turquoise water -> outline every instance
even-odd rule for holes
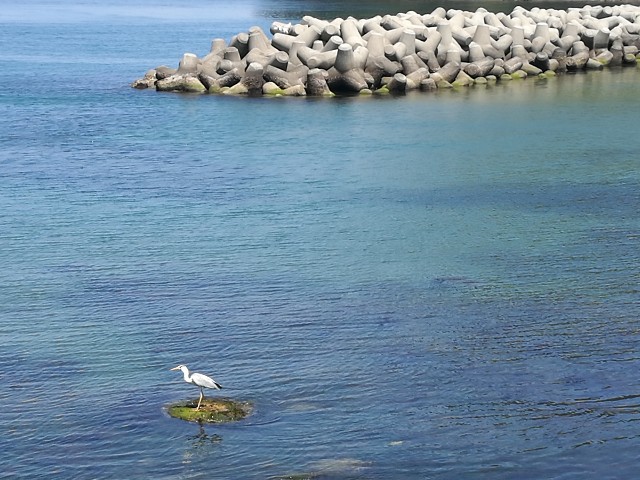
[[[212,37],[225,37],[282,18],[297,18],[299,2],[240,2],[231,9],[216,1],[178,8],[167,2],[28,2],[4,6],[0,21],[0,66],[4,72],[0,97],[0,360],[0,472],[8,478],[266,478],[314,472],[325,478],[389,479],[634,478],[640,461],[637,447],[640,416],[639,341],[640,141],[637,134],[640,72],[633,68],[386,99],[246,99],[166,94],[131,89],[127,84],[157,64],[175,65],[184,51],[206,52]],[[221,394],[254,403],[254,415],[235,425],[197,427],[167,417],[166,404],[198,395],[172,368],[180,362],[215,377],[225,388]]]

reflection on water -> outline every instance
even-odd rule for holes
[[[193,462],[198,457],[206,457],[211,456],[220,445],[223,440],[222,436],[216,433],[207,433],[205,426],[200,421],[198,424],[198,431],[195,435],[188,437],[189,446],[183,454],[183,463],[186,464]]]

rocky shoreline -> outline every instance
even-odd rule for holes
[[[144,77],[133,82],[132,87],[140,89],[151,88],[162,91],[259,96],[263,95],[326,96],[341,94],[403,93],[417,89],[425,91],[536,76],[545,78],[560,73],[603,68],[609,66],[636,66],[640,60],[640,7],[631,5],[614,6],[588,6],[563,10],[516,7],[510,14],[489,12],[481,7],[474,12],[439,8],[428,14],[409,12],[363,19],[339,18],[330,21],[306,16],[297,24],[273,23],[270,29],[271,38],[258,26],[236,35],[228,43],[222,38],[213,39],[209,53],[201,59],[192,53],[185,53],[176,70],[163,65],[147,72]]]

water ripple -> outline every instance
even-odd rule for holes
[[[334,478],[611,478],[636,476],[640,386],[638,382],[638,209],[640,205],[636,131],[637,72],[628,69],[557,78],[540,88],[532,82],[377,101],[292,99],[280,101],[161,95],[127,88],[140,65],[166,62],[199,45],[206,52],[211,32],[238,33],[253,23],[204,13],[205,22],[169,21],[166,8],[141,23],[139,4],[123,22],[112,16],[115,6],[101,5],[93,22],[74,22],[74,28],[33,18],[13,4],[0,29],[1,62],[32,82],[31,89],[9,82],[0,95],[1,168],[0,175],[0,365],[1,472],[13,478],[278,478],[300,472]],[[256,405],[253,415],[235,424],[198,426],[167,417],[164,406],[199,393],[169,369],[180,362],[215,377],[226,388],[209,394],[244,399]],[[266,18],[251,14],[258,25]]]

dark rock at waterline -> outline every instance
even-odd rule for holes
[[[175,74],[176,74],[177,70],[169,67],[167,66],[159,66],[155,68],[155,72],[156,78],[157,80],[161,80],[169,77]]]
[[[369,88],[365,78],[364,71],[355,68],[344,72],[339,72],[336,68],[332,68],[326,73],[328,73],[326,82],[330,90],[337,93],[357,93],[364,89]]]
[[[309,71],[307,79],[307,84],[306,88],[308,95],[313,96],[329,96],[333,95],[327,83],[326,78],[327,73],[320,69],[314,69]]]
[[[265,82],[264,75],[264,70],[263,66],[259,63],[253,61],[247,68],[244,76],[241,81],[241,82],[247,89],[248,94],[253,95],[258,95],[262,94],[262,88]]]

